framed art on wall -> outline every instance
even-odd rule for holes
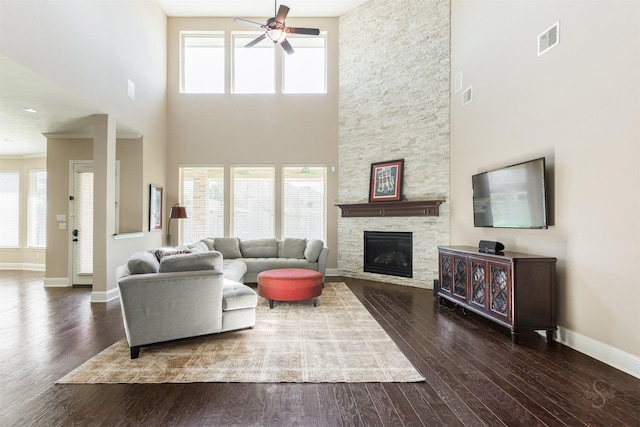
[[[404,159],[390,161],[374,163],[371,166],[369,202],[390,201],[401,201],[402,181]]]
[[[149,209],[149,231],[160,231],[162,228],[162,204],[163,188],[154,184],[150,184]]]

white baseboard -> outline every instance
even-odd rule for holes
[[[342,276],[342,272],[340,269],[328,268],[326,269],[325,270],[325,276],[334,277],[338,276]]]
[[[637,378],[640,378],[640,357],[626,352],[614,347],[565,328],[559,326],[557,336],[557,341],[573,349]]]
[[[115,288],[107,291],[92,291],[91,296],[91,303],[104,303],[120,298],[119,288]]]
[[[71,284],[68,278],[46,278],[45,276],[44,282],[44,286],[47,287],[71,287]]]
[[[46,267],[45,264],[29,263],[0,263],[0,270],[21,270],[36,271],[40,271],[44,272]]]

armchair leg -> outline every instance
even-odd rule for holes
[[[131,359],[137,359],[139,356],[140,348],[142,347],[138,346],[133,346],[135,347],[131,347],[130,350]]]

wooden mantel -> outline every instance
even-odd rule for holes
[[[421,216],[439,216],[439,206],[445,200],[427,200],[423,201],[408,201],[380,202],[353,204],[337,204],[336,206],[340,207],[342,211],[342,217],[398,217]]]

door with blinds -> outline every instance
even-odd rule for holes
[[[92,163],[73,163],[73,182],[71,206],[71,251],[72,285],[92,285],[93,279],[93,188],[94,176]]]

